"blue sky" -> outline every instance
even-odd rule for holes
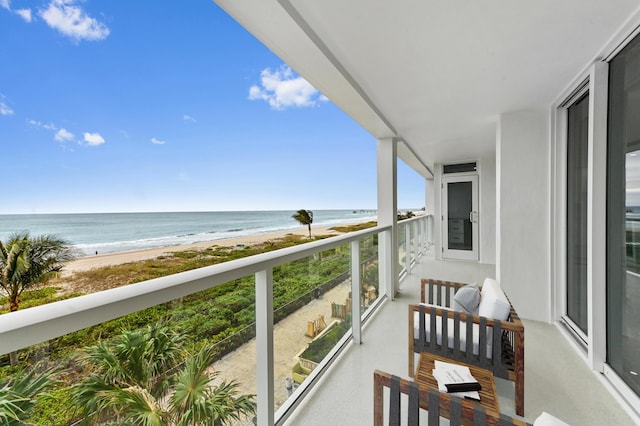
[[[0,213],[24,213],[253,210],[359,208],[376,207],[375,139],[323,96],[209,0],[194,1],[0,0],[0,140],[5,188]],[[400,208],[420,208],[424,203],[424,180],[403,164],[399,164]]]

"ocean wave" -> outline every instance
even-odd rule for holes
[[[286,212],[245,212],[239,217],[237,213],[229,212],[212,213],[195,215],[184,213],[114,215],[98,214],[90,214],[68,217],[64,233],[70,241],[77,241],[76,248],[86,255],[114,253],[205,242],[214,242],[218,240],[280,232],[285,233],[300,229],[301,225],[291,218],[290,214]],[[354,213],[350,211],[316,211],[312,228],[336,226],[376,220],[376,213],[366,212]],[[90,228],[75,226],[88,215],[96,225]],[[60,229],[61,225],[59,216],[51,217],[50,229]]]
[[[141,250],[153,248],[192,244],[206,242],[214,242],[220,240],[264,234],[293,229],[297,226],[285,227],[272,226],[274,227],[256,228],[238,228],[225,231],[215,231],[168,236],[109,242],[102,242],[83,244],[77,244],[74,246],[86,255],[101,254]]]

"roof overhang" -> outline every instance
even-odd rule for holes
[[[485,0],[481,2],[350,0],[214,0],[258,39],[376,138],[396,137],[406,145],[399,148],[399,157],[427,178],[434,163],[464,160],[495,154],[496,124],[501,112],[547,107],[586,66],[601,59],[599,55],[612,37],[639,8],[636,0],[535,0]]]

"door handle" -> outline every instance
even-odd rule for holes
[[[477,211],[471,211],[469,215],[469,219],[471,223],[477,223],[478,213]]]

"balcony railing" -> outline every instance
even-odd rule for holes
[[[412,266],[430,242],[430,217],[422,216],[399,222],[398,229],[403,233],[402,246],[392,251],[392,227],[377,227],[198,269],[23,310],[0,316],[0,356],[50,341],[77,331],[170,302],[179,303],[193,295],[210,290],[233,281],[253,276],[255,296],[255,385],[250,387],[250,393],[255,393],[257,402],[257,425],[272,425],[285,419],[314,385],[349,341],[360,342],[361,326],[375,309],[387,298],[391,298],[398,278],[391,275],[393,253],[402,252],[402,274],[410,273]],[[274,269],[307,258],[323,262],[323,254],[333,250],[348,252],[350,266],[346,268],[345,292],[351,301],[349,308],[350,327],[318,365],[298,387],[291,390],[283,402],[276,396],[283,387],[274,373],[274,361],[280,357],[275,348],[279,338],[274,339],[274,323],[284,315],[274,309]],[[370,294],[367,286],[363,287],[363,269],[368,263],[377,262],[377,280],[369,277],[368,287],[373,287]],[[309,266],[309,274],[314,273]]]

